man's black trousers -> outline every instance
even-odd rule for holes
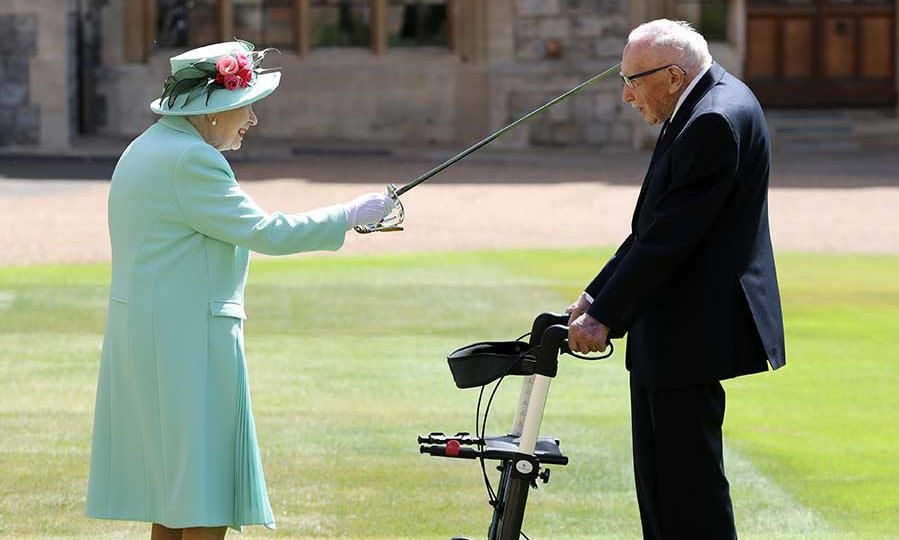
[[[737,538],[734,523],[732,505],[723,463],[721,430],[725,412],[725,392],[719,382],[678,388],[657,388],[640,385],[631,379],[632,434],[636,489],[645,540],[731,540]]]

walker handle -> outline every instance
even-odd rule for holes
[[[566,333],[569,316],[570,315],[546,312],[537,316],[533,322],[529,344],[532,348],[541,344],[546,330],[552,326],[566,326]]]
[[[614,351],[614,346],[611,340],[607,339],[608,350],[599,356],[591,357],[581,355],[572,351],[568,344],[568,315],[545,313],[538,316],[534,323],[534,328],[543,327],[543,330],[536,342],[533,333],[531,337],[531,346],[540,345],[538,357],[538,365],[547,366],[556,361],[559,355],[566,354],[582,360],[598,360],[609,358]]]

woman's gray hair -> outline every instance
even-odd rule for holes
[[[629,34],[626,47],[632,44],[643,44],[655,50],[670,51],[667,57],[673,52],[674,59],[680,67],[686,70],[688,75],[694,75],[711,65],[712,59],[707,42],[704,37],[687,22],[664,19],[658,19],[640,25]]]

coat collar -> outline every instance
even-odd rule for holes
[[[202,135],[199,132],[186,118],[182,116],[166,115],[161,118],[158,123],[174,130],[203,139]]]
[[[686,124],[687,120],[692,116],[693,110],[701,98],[724,77],[726,71],[719,65],[713,62],[710,68],[692,89],[677,111],[676,115],[664,124],[656,143],[645,178],[640,191],[631,223],[633,232],[637,230],[637,223],[643,201],[657,160],[668,148],[677,137]]]
[[[673,141],[685,126],[689,118],[692,116],[693,110],[702,97],[706,95],[711,88],[721,81],[726,72],[719,64],[713,62],[709,69],[694,87],[678,109],[674,117],[670,119],[669,123],[659,143],[665,147]]]

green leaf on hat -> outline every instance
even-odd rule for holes
[[[166,99],[171,93],[177,81],[171,76],[166,79],[160,99],[161,101]]]
[[[209,74],[214,76],[216,73],[216,62],[206,60],[206,61],[195,62],[192,66]]]
[[[206,96],[206,105],[208,106],[211,95],[215,90],[224,88],[225,87],[215,82],[210,83],[212,84],[207,85],[205,90]]]
[[[177,97],[191,89],[205,79],[205,77],[202,79],[196,78],[190,79],[186,79],[178,81],[173,85],[168,98],[168,107],[172,108]]]
[[[206,78],[209,76],[206,72],[193,66],[188,66],[181,69],[174,73],[174,78],[179,81],[187,79]]]
[[[172,76],[168,76],[165,81],[163,85],[164,93],[172,87],[176,81],[176,79]]]
[[[190,91],[185,101],[181,106],[182,108],[189,102],[200,96],[203,92],[209,85],[214,83],[214,80],[209,79],[205,84],[199,84],[194,88]]]

